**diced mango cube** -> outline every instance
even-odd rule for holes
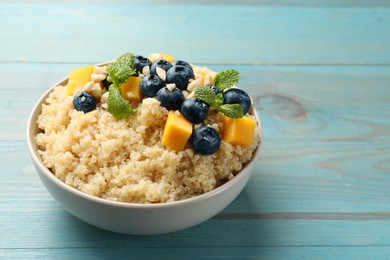
[[[167,62],[172,62],[176,60],[176,58],[170,55],[163,53],[161,53],[162,56],[164,60],[169,61]]]
[[[93,73],[94,67],[95,66],[88,66],[86,67],[81,68],[73,70],[72,70],[69,76],[68,85],[67,84],[66,94],[70,96],[73,95],[74,90],[79,87],[82,87],[90,81],[91,81],[91,74]]]
[[[141,102],[143,97],[143,94],[140,87],[141,79],[140,77],[134,76],[130,76],[127,82],[120,85],[122,96],[127,100],[131,102]]]
[[[222,121],[224,125],[224,129],[222,137],[223,140],[233,145],[241,145],[243,146],[251,144],[253,139],[256,122],[254,119],[245,116],[241,118],[231,118],[226,116],[222,116]]]
[[[180,114],[176,114],[172,109],[168,114],[168,116],[163,133],[162,142],[165,146],[178,152],[184,150],[186,144],[192,133],[192,123],[188,121]]]

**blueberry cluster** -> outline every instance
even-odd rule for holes
[[[210,105],[197,98],[185,98],[182,90],[186,90],[190,80],[195,78],[193,70],[190,64],[181,60],[177,60],[172,63],[162,59],[152,63],[148,58],[138,55],[135,58],[136,69],[141,73],[145,71],[149,71],[150,75],[144,76],[140,86],[141,90],[146,97],[154,97],[159,100],[162,106],[169,110],[178,110],[186,119],[194,124],[198,124],[203,122],[207,118]],[[202,126],[195,129],[192,135],[191,141],[192,147],[197,153],[204,155],[210,155],[216,152],[220,148],[221,142],[221,138],[217,130],[209,126]],[[245,91],[235,88],[231,88],[223,93],[223,104],[241,104],[244,114],[249,112],[251,105],[251,100],[249,96]],[[212,91],[216,94],[221,94],[221,92],[216,86],[209,86]]]
[[[194,73],[192,67],[187,62],[176,60],[175,62],[171,63],[163,59],[161,59],[153,63],[147,58],[140,55],[135,55],[135,62],[137,70],[141,73],[148,70],[150,74],[144,77],[141,82],[141,90],[146,97],[154,97],[160,101],[162,106],[170,110],[179,110],[185,99],[182,91],[186,90],[190,79],[194,79]],[[170,84],[174,83],[175,87]]]
[[[190,80],[195,78],[193,70],[190,64],[181,60],[177,60],[171,63],[163,59],[157,61],[152,64],[149,59],[139,55],[135,56],[135,63],[138,71],[143,72],[145,66],[149,66],[150,75],[143,77],[140,87],[144,95],[148,97],[154,97],[159,100],[162,106],[169,110],[179,110],[184,117],[189,121],[195,124],[203,122],[208,115],[209,105],[197,98],[191,98],[185,99],[184,95],[182,91],[187,89]],[[208,155],[215,153],[219,148],[221,144],[221,140],[220,136],[216,130],[208,126],[204,126],[199,128],[195,129],[191,141],[193,149],[199,154]]]

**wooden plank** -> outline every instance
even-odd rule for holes
[[[288,260],[305,259],[315,259],[319,260],[338,259],[377,259],[375,260],[387,259],[390,254],[390,247],[385,246],[373,247],[358,247],[354,246],[348,247],[337,247],[333,246],[329,247],[304,247],[297,246],[293,247],[207,247],[203,248],[193,247],[179,248],[173,247],[161,248],[149,247],[128,249],[127,247],[107,248],[102,247],[98,248],[60,248],[18,249],[0,249],[0,255],[1,259],[57,259],[61,256],[66,256],[66,259],[82,259],[86,260],[91,259],[119,259],[194,259],[269,259],[284,259]]]
[[[254,247],[291,247],[295,246],[306,247],[322,246],[327,247],[335,246],[388,247],[390,236],[390,222],[374,220],[358,221],[341,220],[276,219],[257,219],[251,220],[229,219],[212,219],[189,229],[169,234],[154,236],[136,236],[116,234],[93,227],[79,220],[62,210],[53,202],[51,211],[41,210],[39,206],[35,212],[9,212],[6,219],[1,216],[2,224],[1,232],[0,249],[61,249],[72,248],[76,249],[99,248],[143,248],[147,247],[154,248],[185,248],[195,246],[199,248]]]
[[[265,66],[221,65],[199,64],[208,66],[216,71],[220,71],[230,68],[237,69],[241,74],[240,87],[248,91],[254,98],[255,106],[260,114],[264,128],[264,141],[332,141],[388,140],[390,133],[390,90],[387,85],[390,80],[390,67],[377,67],[369,66],[365,67],[291,66]],[[4,122],[0,127],[0,140],[21,140],[25,138],[25,127],[27,118],[32,108],[42,94],[52,85],[66,76],[73,69],[90,63],[71,64],[45,63],[8,64],[0,63],[0,69],[4,73],[0,80],[0,87],[2,91],[0,98],[0,117]]]
[[[183,3],[176,1],[162,10],[162,6],[151,3],[147,5],[126,4],[122,2],[110,5],[104,3],[90,4],[63,4],[3,3],[0,7],[0,20],[7,21],[2,28],[2,38],[7,39],[0,50],[1,61],[92,62],[109,59],[129,50],[139,53],[162,51],[199,63],[204,62],[218,64],[232,63],[239,64],[291,64],[386,65],[390,65],[390,32],[387,25],[390,21],[390,9],[377,4],[371,7],[360,7],[346,8],[342,6],[325,7],[309,6],[279,6],[250,4],[241,6],[233,5],[225,5],[222,1],[210,6],[205,2],[190,7]]]

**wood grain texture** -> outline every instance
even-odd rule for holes
[[[225,210],[220,218],[257,219],[263,219],[269,213],[332,213],[366,213],[375,212],[372,218],[382,220],[388,216],[383,212],[390,212],[390,194],[389,187],[390,177],[388,173],[390,169],[390,143],[374,144],[367,142],[345,143],[298,143],[270,142],[264,144],[261,151],[262,155],[255,167],[254,174],[242,194]],[[44,206],[50,198],[40,182],[27,152],[25,141],[0,141],[0,152],[3,162],[0,167],[0,188],[1,202],[0,212],[6,213],[10,210],[18,210],[23,202],[23,210],[34,210],[38,204]],[[353,220],[351,216],[340,214],[340,220],[345,219]],[[357,215],[355,220],[366,220],[364,215]],[[338,217],[336,215],[330,215],[330,219]],[[19,191],[23,184],[23,193]],[[302,218],[311,217],[303,214]],[[312,218],[319,218],[315,214]]]
[[[264,130],[264,141],[325,141],[330,142],[341,141],[388,140],[390,133],[390,90],[387,85],[390,80],[390,67],[337,67],[323,66],[319,67],[305,66],[270,66],[212,65],[201,63],[217,71],[221,71],[228,68],[237,69],[241,74],[240,87],[246,90],[253,96],[256,109],[259,113],[263,124],[267,126]],[[0,70],[4,72],[4,76],[0,78],[0,86],[5,86],[0,97],[0,116],[5,124],[0,129],[0,140],[13,139],[23,140],[25,136],[26,120],[32,108],[44,92],[51,86],[68,75],[70,70],[90,63],[73,64],[30,63],[24,64],[0,64]],[[21,91],[26,91],[29,95],[20,95]]]
[[[55,62],[97,62],[110,59],[130,50],[139,53],[159,51],[171,53],[196,63],[204,62],[218,64],[294,64],[385,65],[390,65],[390,32],[387,26],[390,22],[390,9],[386,7],[355,7],[349,8],[334,6],[330,8],[323,8],[308,6],[271,6],[254,4],[230,6],[220,0],[211,6],[203,4],[189,6],[178,1],[171,5],[139,4],[128,4],[124,1],[114,4],[100,4],[24,3],[0,4],[0,18],[7,23],[2,23],[1,37],[5,39],[0,50],[1,61],[16,62],[32,61]]]
[[[320,260],[337,259],[373,259],[379,260],[388,259],[385,254],[390,254],[390,248],[386,246],[372,247],[325,247],[320,247],[316,246],[312,247],[303,247],[298,246],[294,247],[224,247],[222,251],[221,248],[212,248],[208,247],[200,249],[196,247],[178,248],[156,248],[152,247],[148,248],[131,248],[130,253],[127,247],[111,248],[87,248],[81,249],[77,248],[57,249],[24,249],[16,250],[11,254],[6,250],[0,250],[0,256],[3,259],[57,259],[66,256],[64,259],[94,259],[171,259],[258,259],[269,259],[273,260],[284,259],[290,260],[303,259],[316,259]],[[201,250],[202,256],[198,257]]]
[[[311,259],[390,259],[390,5],[388,1],[348,0],[315,1],[301,0],[188,1],[122,0],[22,1],[0,1],[0,90],[0,259]],[[77,219],[61,208],[48,193],[39,180],[28,154],[25,142],[25,130],[28,116],[37,99],[52,85],[67,75],[71,69],[110,60],[127,51],[146,55],[151,52],[162,51],[217,71],[233,67],[241,73],[240,86],[253,96],[255,106],[262,119],[264,139],[260,156],[255,166],[254,173],[245,189],[231,205],[210,220],[187,230],[161,236],[126,236],[100,230]]]
[[[123,236],[97,229],[78,220],[58,206],[42,186],[27,155],[24,141],[15,142],[1,141],[0,153],[7,164],[0,167],[0,171],[6,174],[0,175],[0,211],[1,233],[6,234],[7,239],[0,239],[0,249],[30,249],[52,248],[56,250],[72,248],[104,248],[130,247],[143,248],[147,243],[149,247],[168,247],[174,244],[174,248],[191,247],[194,243],[199,247],[256,247],[256,248],[300,245],[305,246],[389,246],[390,236],[390,195],[388,189],[389,177],[387,173],[390,166],[389,145],[357,142],[344,144],[344,150],[337,143],[291,144],[272,142],[272,147],[264,145],[263,156],[253,176],[244,191],[230,206],[211,220],[193,228],[180,232],[161,236],[149,237]],[[30,239],[20,239],[21,235]]]

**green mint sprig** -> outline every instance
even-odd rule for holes
[[[211,88],[204,86],[200,86],[195,89],[195,96],[208,104],[212,107],[218,110],[227,116],[233,118],[242,118],[244,115],[242,106],[239,104],[223,104],[223,96],[221,93],[217,94],[215,94],[213,90]]]
[[[114,83],[114,84],[111,85],[109,89],[109,93],[107,101],[108,106],[107,109],[115,118],[120,119],[125,118],[134,113],[135,113],[136,110],[130,107],[130,102],[124,99],[121,92],[120,87]]]
[[[226,70],[221,72],[217,74],[214,81],[215,83],[214,85],[222,92],[230,88],[234,85],[238,83],[240,76],[239,72],[235,70],[231,69],[232,70]]]
[[[207,103],[214,108],[218,110],[227,116],[233,118],[242,118],[244,115],[242,106],[239,104],[223,104],[223,95],[220,93],[216,94],[208,87],[202,86],[195,89],[195,97],[196,97]],[[230,88],[234,85],[238,83],[240,76],[238,71],[232,69],[230,70],[226,70],[221,72],[216,75],[214,82],[216,87],[223,93],[226,90]]]
[[[115,118],[120,119],[125,118],[134,113],[136,110],[130,107],[130,102],[123,98],[120,88],[120,85],[128,81],[129,77],[137,74],[136,67],[134,60],[134,54],[130,53],[125,53],[119,57],[112,63],[108,66],[106,70],[108,74],[112,80],[113,84],[109,87],[109,95],[107,101],[107,109]]]
[[[125,53],[117,58],[114,62],[109,65],[106,70],[112,81],[114,83],[118,85],[125,83],[129,78],[130,76],[138,74],[137,73],[136,67],[134,59],[134,54],[130,53]]]

